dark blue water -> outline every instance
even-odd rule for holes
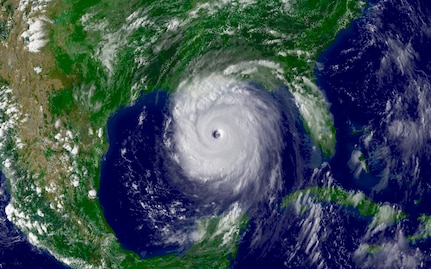
[[[331,105],[337,131],[337,142],[336,155],[331,161],[335,178],[347,189],[357,189],[361,190],[378,202],[402,203],[404,209],[412,209],[411,215],[418,210],[422,213],[431,214],[429,206],[419,209],[413,202],[418,199],[425,199],[429,205],[430,189],[421,187],[431,179],[430,143],[424,144],[414,157],[418,157],[420,169],[419,181],[410,180],[414,168],[407,158],[403,158],[403,153],[400,148],[400,142],[389,138],[385,112],[388,100],[394,100],[398,95],[405,96],[402,102],[403,109],[402,119],[418,120],[418,96],[409,93],[412,82],[418,83],[419,88],[423,81],[429,83],[431,74],[430,55],[431,35],[425,32],[421,20],[428,17],[431,10],[430,5],[413,1],[394,1],[390,4],[385,4],[383,10],[376,12],[369,8],[366,12],[366,17],[355,21],[349,30],[342,32],[335,43],[320,56],[319,61],[325,65],[324,69],[316,72],[319,85],[325,92]],[[403,49],[402,44],[410,44],[414,51],[412,60],[405,69],[412,68],[412,73],[402,72],[397,69],[397,61],[393,62],[382,71],[382,61],[394,52],[387,40],[396,40],[396,44]],[[366,157],[370,172],[364,173],[357,179],[352,176],[352,171],[346,166],[353,149],[361,150]],[[385,167],[390,167],[388,184],[383,190],[375,187],[381,179]],[[368,149],[361,144],[361,138],[373,129],[373,139]],[[378,153],[383,147],[390,151],[390,158],[379,157]],[[370,25],[377,25],[377,33],[370,32],[366,27]],[[400,184],[399,176],[405,178]],[[369,4],[373,6],[378,1],[373,1]]]
[[[181,207],[187,210],[182,214],[188,217],[191,213],[187,211],[194,208],[192,204],[166,182],[163,167],[163,159],[164,155],[159,145],[163,144],[163,135],[167,112],[169,95],[162,91],[146,95],[131,107],[122,108],[109,120],[108,127],[109,150],[104,157],[101,170],[101,183],[99,193],[99,197],[106,219],[115,232],[117,237],[124,247],[135,251],[144,257],[148,257],[171,252],[176,250],[175,246],[157,245],[163,239],[154,226],[163,226],[177,220],[168,215],[158,214],[164,210],[169,210],[169,206],[175,200],[181,201]],[[182,223],[186,228],[188,223]]]
[[[262,217],[258,209],[266,203],[256,199],[255,195],[248,195],[246,189],[236,196],[222,195],[216,190],[206,188],[205,184],[188,180],[180,168],[165,151],[164,138],[172,136],[172,130],[166,131],[166,121],[170,116],[171,106],[168,93],[162,91],[144,95],[134,106],[121,108],[108,122],[108,136],[110,147],[103,159],[99,197],[107,221],[116,234],[123,247],[134,251],[145,257],[163,255],[174,252],[179,253],[191,245],[192,241],[166,243],[163,231],[166,227],[185,236],[195,229],[196,220],[223,213],[235,200],[246,200],[252,203],[259,203],[248,213],[250,217]],[[277,194],[281,197],[303,184],[303,171],[312,158],[311,141],[301,125],[298,112],[292,101],[292,97],[286,88],[278,88],[271,93],[250,82],[249,89],[263,100],[270,101],[271,105],[279,107],[284,122],[280,125],[284,140],[282,170],[284,180],[282,193]],[[267,182],[263,182],[259,192],[265,193]],[[171,213],[173,208],[178,213]],[[262,178],[270,178],[267,174]],[[271,166],[266,171],[272,171]]]
[[[64,269],[68,268],[46,252],[30,244],[24,234],[17,229],[6,217],[5,208],[10,201],[10,197],[7,190],[7,185],[4,176],[0,173],[0,268],[11,269],[25,269],[29,268],[44,269]]]
[[[330,169],[336,184],[348,190],[360,190],[377,202],[389,202],[408,213],[410,217],[399,224],[371,237],[370,242],[389,242],[398,235],[400,226],[405,235],[414,234],[419,224],[416,218],[423,214],[431,214],[431,188],[423,186],[431,184],[431,149],[429,141],[415,156],[419,159],[420,172],[418,181],[408,180],[413,170],[404,168],[398,142],[388,142],[387,127],[384,122],[384,113],[388,99],[399,93],[405,93],[407,81],[411,78],[392,67],[379,74],[383,59],[388,52],[388,37],[396,39],[402,43],[411,43],[416,55],[412,62],[414,66],[413,79],[430,81],[431,75],[431,35],[428,29],[416,25],[422,20],[427,22],[431,11],[431,5],[424,1],[388,1],[378,13],[371,8],[380,1],[369,1],[364,17],[354,21],[348,29],[341,32],[334,43],[320,55],[318,62],[323,64],[324,68],[316,70],[317,84],[324,90],[330,104],[337,133],[336,155],[329,160]],[[261,212],[268,221],[260,223],[251,221],[251,226],[261,226],[274,231],[265,241],[267,245],[251,245],[257,235],[248,231],[244,236],[234,268],[317,268],[318,264],[311,261],[309,252],[298,246],[302,218],[286,210],[281,217],[276,214],[266,211]],[[322,203],[324,213],[321,225],[325,227],[324,242],[320,243],[319,253],[329,268],[364,268],[363,260],[354,257],[353,253],[357,250],[372,218],[361,216],[356,210]],[[406,257],[413,254],[415,248],[420,249],[424,256],[418,256],[422,263],[421,268],[431,268],[431,260],[428,253],[431,248],[431,239],[407,243],[399,253],[405,252]],[[362,172],[358,179],[354,177],[348,163],[353,150],[362,150],[370,169],[369,173]],[[376,186],[382,178],[382,172],[388,164],[389,160],[376,158],[376,152],[385,145],[391,153],[389,182],[385,188],[377,190]],[[405,116],[414,119],[418,117],[417,105],[420,101],[412,95],[409,100],[403,104],[405,108]],[[368,150],[361,144],[361,139],[368,134],[373,129],[373,140]],[[378,24],[378,36],[375,40],[367,28],[371,24]],[[368,264],[365,268],[386,268],[384,263],[379,263],[377,258],[375,263]],[[323,175],[315,184],[324,186],[327,182]],[[393,269],[401,266],[393,256]],[[419,198],[422,202],[417,205],[413,201]],[[400,183],[399,176],[406,179]]]
[[[407,157],[400,147],[400,141],[391,139],[388,133],[388,124],[385,112],[388,100],[394,99],[398,96],[405,96],[402,100],[402,118],[416,121],[419,116],[417,107],[420,101],[417,95],[409,93],[412,82],[429,91],[426,86],[430,82],[431,76],[430,54],[431,36],[421,22],[426,21],[431,11],[431,3],[423,1],[391,1],[377,11],[370,8],[365,11],[365,17],[355,21],[350,28],[339,35],[336,42],[321,55],[318,61],[324,64],[325,68],[316,71],[319,86],[324,90],[331,105],[331,111],[334,117],[337,134],[336,154],[330,162],[336,183],[347,189],[360,190],[377,202],[388,202],[398,207],[409,215],[409,219],[401,222],[400,226],[406,235],[412,234],[418,226],[417,216],[431,213],[431,190],[428,186],[431,182],[431,145],[429,140],[416,152]],[[401,44],[410,44],[414,51],[413,56],[406,69],[411,68],[411,73],[399,71],[396,60],[383,69],[383,60],[394,52],[388,40],[393,39],[404,49]],[[353,149],[362,151],[367,161],[369,173],[364,172],[356,179],[347,164]],[[426,253],[431,247],[430,239],[411,243],[412,248],[416,247]],[[364,147],[361,139],[368,134],[373,129],[373,138],[369,148]],[[382,190],[378,185],[384,175],[384,169],[389,167],[387,184]],[[410,163],[413,158],[418,160],[419,172],[415,181],[413,173],[416,163]],[[423,260],[424,268],[430,268],[431,262],[427,256]],[[378,156],[383,148],[391,153],[385,157]],[[377,25],[377,32],[369,32],[369,25]],[[370,1],[370,7],[381,1]],[[357,228],[356,225],[349,224],[350,228]],[[390,238],[395,235],[384,234]],[[418,205],[414,200],[421,200]]]

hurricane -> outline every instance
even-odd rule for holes
[[[210,76],[188,83],[180,84],[180,88],[173,98],[172,113],[173,137],[167,139],[166,144],[172,143],[171,155],[190,180],[205,184],[209,190],[214,190],[220,194],[239,195],[254,185],[255,192],[265,192],[266,187],[273,189],[277,187],[277,179],[275,175],[280,174],[281,152],[283,148],[280,105],[264,89],[260,89],[255,85],[228,80],[222,76]],[[266,182],[267,186],[263,187],[261,181]]]

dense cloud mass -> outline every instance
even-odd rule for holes
[[[173,97],[172,112],[173,137],[166,139],[165,144],[169,146],[172,141],[171,157],[178,163],[190,180],[199,182],[205,185],[207,189],[215,194],[232,195],[237,195],[249,188],[254,188],[254,194],[269,189],[279,188],[281,159],[280,155],[283,148],[281,113],[272,96],[263,89],[259,89],[257,85],[236,82],[220,76],[214,75],[200,80],[196,80],[183,84],[179,92]],[[261,186],[263,181],[266,186]]]

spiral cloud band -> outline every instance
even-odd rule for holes
[[[196,183],[200,183],[213,193],[228,195],[239,195],[247,190],[258,192],[262,190],[272,190],[277,187],[277,176],[281,160],[280,156],[283,146],[281,127],[281,114],[271,95],[265,90],[254,84],[236,81],[225,76],[213,74],[204,78],[198,78],[181,83],[177,92],[173,97],[172,110],[172,122],[173,134],[171,138],[165,140],[165,144],[170,146],[170,155],[181,168],[188,179]]]

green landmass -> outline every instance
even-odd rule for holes
[[[388,205],[375,203],[361,192],[347,191],[339,187],[334,186],[326,187],[319,187],[315,186],[300,190],[295,192],[284,197],[282,201],[282,208],[298,202],[301,197],[306,196],[317,202],[332,203],[345,207],[354,208],[363,216],[368,217],[372,217],[371,226],[377,226],[386,223],[395,223],[409,216],[402,211]],[[302,210],[307,210],[306,206],[303,206]]]
[[[407,239],[413,242],[416,242],[421,240],[428,239],[430,236],[431,238],[431,216],[425,215],[423,215],[418,218],[418,219],[421,223],[421,225],[416,233],[407,237]]]
[[[315,143],[327,157],[333,155],[336,139],[335,128],[324,97],[316,85],[314,75],[317,57],[351,21],[359,16],[364,3],[356,0],[293,1],[288,6],[282,1],[258,1],[250,3],[215,1],[208,3],[201,1],[111,1],[64,0],[49,2],[45,8],[37,9],[38,2],[10,0],[2,3],[0,40],[1,76],[2,80],[0,102],[1,137],[0,152],[1,169],[8,180],[11,202],[7,209],[8,216],[28,237],[31,242],[46,249],[61,261],[76,268],[227,268],[237,249],[240,228],[225,245],[222,237],[231,231],[215,232],[213,228],[223,216],[207,219],[206,234],[215,236],[206,237],[189,248],[182,256],[170,255],[142,260],[137,254],[123,249],[105,219],[97,197],[100,181],[100,166],[103,155],[108,148],[106,127],[109,117],[121,107],[132,104],[145,92],[164,90],[174,92],[180,82],[199,73],[224,72],[234,63],[241,65],[231,76],[260,82],[267,87],[276,87],[286,83],[294,97],[305,126]],[[37,20],[42,21],[47,43],[36,51],[29,51],[30,38],[23,40],[22,34],[30,29],[28,24]],[[376,216],[381,208],[369,202],[357,207]],[[340,191],[329,191],[330,196],[340,196],[332,202],[342,203],[347,194]],[[245,217],[231,227],[242,227],[248,222]],[[316,189],[322,199],[328,196]],[[247,73],[248,68],[260,71]]]

